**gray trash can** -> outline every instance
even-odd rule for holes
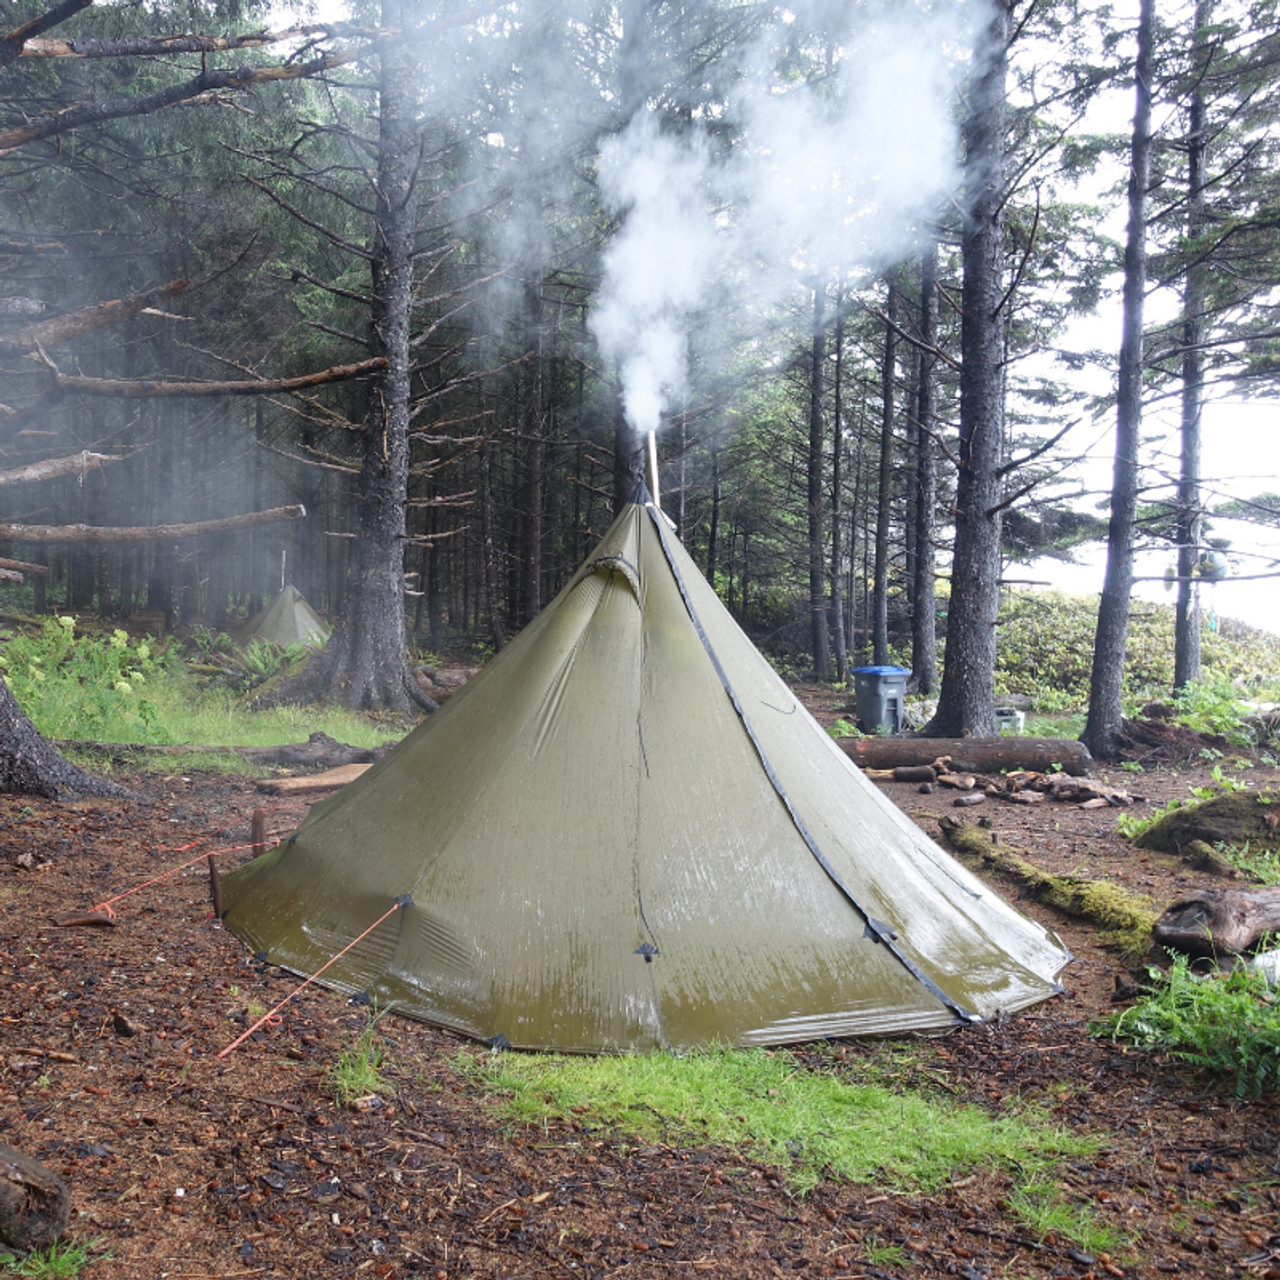
[[[854,669],[856,706],[859,726],[864,733],[886,733],[895,734],[901,732],[903,723],[903,708],[909,671],[895,666],[872,666]]]

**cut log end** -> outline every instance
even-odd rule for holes
[[[63,1179],[38,1161],[13,1148],[0,1144],[0,1240],[12,1247],[26,1251],[43,1248],[55,1242],[66,1229],[69,1216],[69,1188]]]

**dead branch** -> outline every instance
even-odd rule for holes
[[[319,37],[388,40],[399,34],[395,29],[371,27],[353,23],[340,22],[302,26],[275,32],[264,31],[237,36],[179,35],[106,38],[28,39],[23,43],[20,56],[24,58],[65,58],[94,59],[124,57],[153,57],[177,54],[206,53],[261,48],[286,41]]]
[[[178,540],[220,533],[262,524],[305,517],[306,509],[300,504],[219,519],[183,524],[142,527],[106,527],[78,524],[51,526],[0,524],[0,539],[22,543],[95,544],[127,544]]]
[[[29,326],[0,339],[0,355],[21,355],[52,347],[97,329],[118,323],[157,303],[185,292],[191,282],[184,279],[172,281],[162,286],[121,299],[101,303]]]
[[[93,0],[63,0],[63,2],[30,22],[9,32],[0,42],[0,66],[8,65],[20,57],[24,46],[29,39],[36,37],[65,21],[91,4]]]
[[[258,446],[272,453],[303,465],[314,467],[343,474],[354,475],[360,475],[360,467],[324,461],[314,458],[310,458],[290,452],[262,441],[258,441]]]
[[[49,361],[57,390],[64,392],[135,399],[170,397],[248,396],[284,393],[361,377],[386,368],[388,363],[385,357],[377,357],[356,364],[334,367],[294,378],[244,381],[188,382],[150,380],[112,380],[60,374]]]
[[[32,573],[44,576],[48,571],[48,566],[4,558],[0,558],[0,567],[20,573]]]
[[[49,460],[6,471],[0,471],[0,487],[26,483],[32,483],[71,474],[83,474],[92,469],[97,469],[108,464],[124,460],[129,455],[106,455],[84,451],[69,457]]]
[[[0,155],[8,154],[34,141],[110,120],[145,115],[170,107],[189,104],[217,93],[243,90],[257,84],[313,77],[340,66],[349,64],[364,56],[365,48],[342,53],[323,55],[302,64],[257,68],[207,69],[193,79],[138,98],[115,98],[82,103],[35,118],[25,125],[0,131]]]

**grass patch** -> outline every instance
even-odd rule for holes
[[[346,1106],[361,1098],[394,1092],[393,1087],[383,1076],[381,1070],[385,1057],[382,1040],[376,1029],[375,1018],[344,1048],[329,1072],[329,1084],[339,1103]]]
[[[1070,1202],[1064,1199],[1060,1188],[1050,1182],[1030,1182],[1019,1187],[1006,1197],[1005,1203],[1009,1211],[1042,1241],[1053,1235],[1070,1241],[1090,1254],[1117,1254],[1127,1250],[1133,1242],[1132,1238],[1099,1221],[1095,1206],[1087,1202]]]
[[[1241,1098],[1280,1091],[1280,1009],[1264,978],[1238,964],[1226,973],[1197,974],[1185,957],[1177,957],[1167,973],[1155,968],[1147,969],[1153,988],[1149,995],[1132,1006],[1109,1016],[1095,1026],[1094,1033],[1125,1041],[1140,1048],[1159,1051],[1214,1074],[1234,1078],[1235,1094]]]
[[[515,1124],[542,1125],[567,1117],[608,1130],[624,1141],[697,1142],[729,1147],[782,1171],[793,1188],[803,1194],[825,1178],[931,1191],[979,1164],[1040,1168],[1061,1155],[1091,1153],[1097,1144],[1062,1128],[1010,1115],[993,1116],[978,1107],[951,1103],[804,1066],[787,1051],[714,1049],[679,1057],[667,1054],[603,1057],[527,1054],[460,1055],[455,1065],[484,1089],[491,1105]]]
[[[104,1241],[98,1238],[85,1242],[63,1240],[41,1249],[23,1255],[0,1249],[0,1265],[4,1275],[29,1278],[33,1280],[51,1280],[77,1277],[91,1263],[108,1259],[113,1256],[102,1248]]]
[[[1215,843],[1214,848],[1229,865],[1258,883],[1267,886],[1280,884],[1280,851],[1273,849],[1251,849],[1250,842],[1246,841],[1243,845]]]

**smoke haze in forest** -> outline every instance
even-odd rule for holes
[[[814,288],[855,280],[908,254],[957,187],[956,64],[968,57],[974,6],[878,0],[866,4],[804,0],[720,52],[674,109],[668,92],[685,72],[677,45],[624,39],[614,67],[585,66],[563,35],[566,24],[617,38],[592,0],[571,0],[533,15],[516,11],[476,30],[453,30],[424,52],[424,73],[435,94],[467,96],[488,114],[491,141],[464,200],[474,212],[506,203],[511,216],[489,220],[500,257],[516,265],[511,279],[490,291],[491,327],[512,321],[526,301],[517,278],[530,281],[550,259],[557,207],[570,207],[570,185],[586,178],[618,226],[601,255],[602,278],[588,323],[605,363],[621,380],[626,411],[636,429],[649,432],[685,391],[689,358],[720,359],[734,338],[759,340],[777,326],[778,307],[801,305]],[[627,116],[626,87],[631,86],[636,107]]]

